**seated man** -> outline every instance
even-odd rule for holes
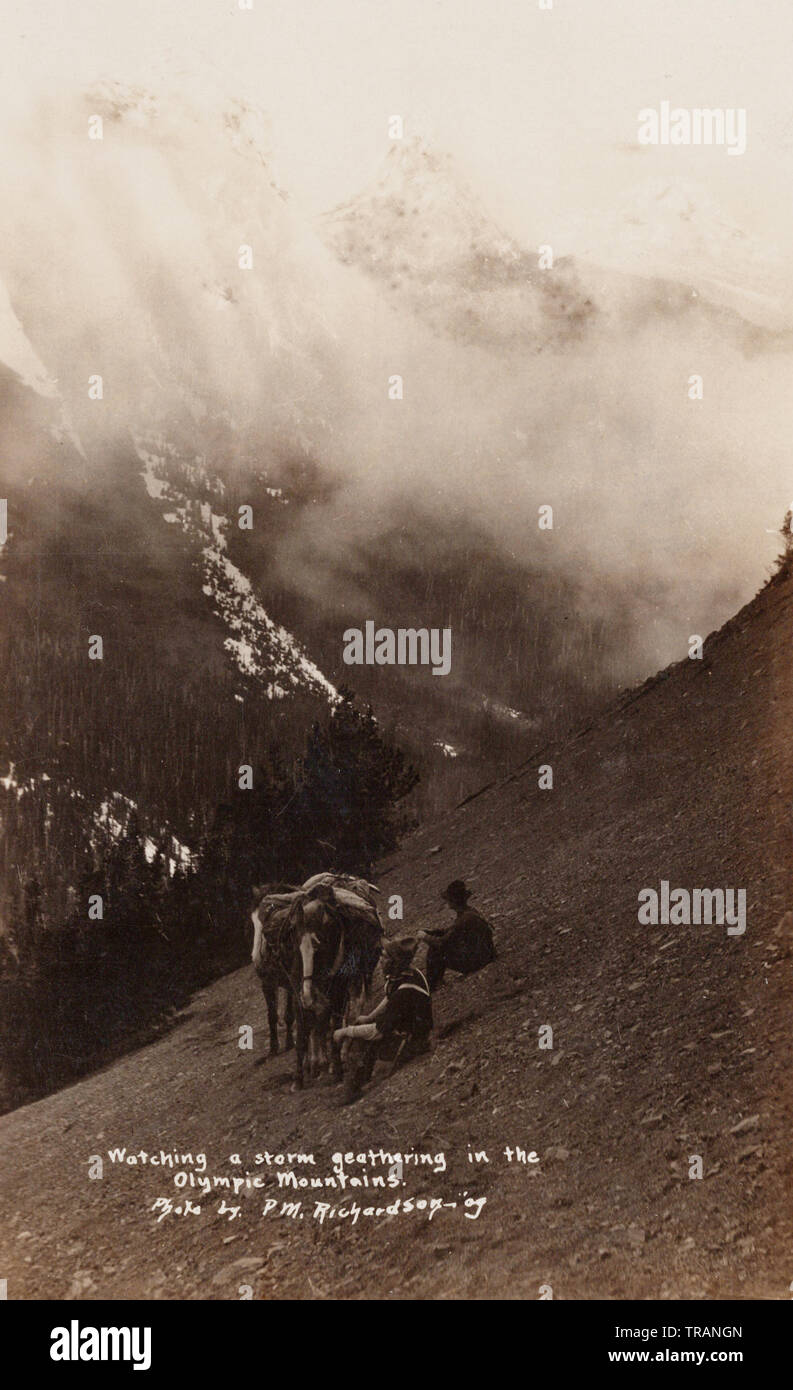
[[[476,972],[495,959],[495,949],[492,929],[486,919],[467,904],[471,894],[462,880],[454,880],[441,895],[455,913],[455,920],[451,927],[418,932],[418,938],[428,943],[426,966],[430,990],[434,991],[440,983],[447,968],[463,975]]]
[[[356,1024],[338,1029],[334,1034],[334,1041],[353,1040],[348,1054],[345,1087],[345,1104],[354,1101],[371,1076],[376,1060],[383,1058],[402,1062],[429,1050],[429,1039],[433,1024],[429,985],[423,974],[411,964],[418,944],[412,937],[385,941],[383,949],[383,968],[386,984],[385,997],[371,1014],[360,1016]]]

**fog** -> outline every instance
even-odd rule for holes
[[[337,484],[330,499],[305,511],[283,536],[278,558],[285,575],[315,601],[360,603],[364,622],[366,595],[345,587],[343,556],[388,527],[406,503],[440,523],[478,527],[494,548],[520,560],[576,574],[584,606],[608,605],[606,583],[635,598],[635,638],[624,667],[632,675],[686,654],[688,635],[718,625],[763,582],[779,545],[774,533],[790,501],[791,354],[770,337],[747,337],[736,318],[702,311],[663,312],[645,293],[626,316],[624,291],[598,290],[595,316],[582,341],[562,347],[466,342],[426,326],[410,304],[329,253],[312,223],[278,183],[268,118],[250,105],[207,98],[203,106],[168,91],[129,90],[107,81],[84,92],[20,101],[3,131],[4,198],[0,219],[0,275],[26,336],[62,396],[90,469],[120,443],[131,468],[130,430],[169,430],[224,465],[267,470],[274,485],[287,461],[304,455]],[[553,531],[538,530],[538,508],[553,506]],[[703,400],[688,399],[688,379],[703,377]],[[103,400],[89,400],[88,380],[103,376]],[[103,139],[88,139],[89,118],[103,117]],[[389,378],[402,377],[403,399],[389,400]],[[252,269],[239,268],[239,246],[252,248]],[[35,463],[22,450],[15,463],[28,474]]]

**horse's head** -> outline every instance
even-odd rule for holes
[[[343,948],[343,931],[337,915],[329,902],[322,898],[312,898],[305,902],[297,902],[292,911],[292,922],[300,982],[300,1001],[305,1009],[315,1009],[322,999],[326,999],[331,980],[338,969]]]

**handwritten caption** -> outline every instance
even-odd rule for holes
[[[431,1222],[440,1212],[457,1213],[470,1222],[480,1219],[489,1198],[461,1184],[457,1191],[443,1193],[450,1167],[446,1151],[393,1151],[377,1148],[334,1152],[323,1159],[313,1152],[256,1152],[245,1158],[241,1152],[232,1153],[221,1163],[211,1168],[206,1151],[152,1150],[115,1147],[89,1158],[89,1179],[103,1179],[107,1169],[144,1170],[162,1180],[167,1177],[169,1193],[146,1194],[147,1209],[158,1224],[170,1217],[199,1217],[208,1211],[231,1222],[247,1216],[296,1222],[307,1219],[320,1225],[417,1216]],[[481,1171],[495,1161],[535,1171],[540,1159],[535,1150],[507,1144],[492,1160],[487,1151],[468,1146],[465,1161],[472,1169]],[[408,1185],[418,1190],[406,1192]]]

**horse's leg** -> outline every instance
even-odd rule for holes
[[[312,1082],[316,1080],[319,1075],[321,1062],[319,1036],[317,1028],[317,1020],[315,1015],[312,1015],[309,1031],[310,1071]]]
[[[271,1057],[278,1054],[278,1035],[277,1028],[278,1016],[277,991],[265,977],[259,977],[267,1011]]]
[[[296,1066],[295,1089],[302,1089],[304,1085],[304,1062],[306,1043],[306,1032],[304,1010],[298,1005],[296,1012]]]
[[[305,1036],[304,1049],[306,1060],[306,1073],[309,1080],[313,1079],[314,1056],[313,1052],[314,1046],[314,1040],[313,1031],[314,1027],[313,1016],[303,1012],[303,1024]]]
[[[335,1046],[332,1041],[332,1031],[335,1026],[335,1020],[329,1014],[323,1021],[319,1034],[321,1066],[323,1071],[329,1073],[330,1077],[335,1077],[331,1057],[331,1053]]]
[[[331,1079],[335,1082],[341,1081],[343,1077],[343,1072],[341,1046],[331,1035],[330,1048],[330,1061],[329,1066]]]
[[[344,999],[336,999],[336,1008],[333,1008],[328,1020],[328,1039],[331,1050],[331,1059],[329,1059],[329,1067],[332,1081],[339,1081],[343,1079],[342,1052],[342,1047],[333,1035],[337,1029],[350,1022],[350,1016],[349,1009],[344,1008]]]
[[[293,1028],[295,1013],[294,998],[290,988],[285,991],[285,1007],[284,1014],[286,1030],[285,1046],[285,1050],[291,1050],[294,1045]]]
[[[324,1068],[325,1056],[325,1030],[321,1019],[315,1015],[314,1024],[312,1035],[313,1040],[314,1078],[319,1078]]]
[[[363,1011],[368,999],[368,992],[366,979],[362,976],[352,984],[349,993],[347,1015],[354,1023]]]

